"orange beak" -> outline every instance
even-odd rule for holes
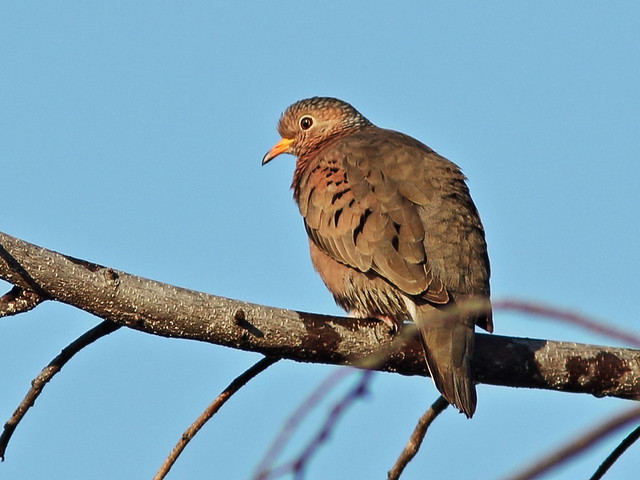
[[[262,161],[262,165],[266,164],[279,155],[283,153],[289,153],[289,148],[294,140],[290,139],[283,138],[263,157]]]

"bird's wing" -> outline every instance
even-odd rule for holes
[[[433,154],[428,148],[417,142],[406,144],[407,137],[354,134],[344,138],[318,153],[301,183],[298,195],[298,202],[310,238],[321,249],[337,261],[364,272],[375,272],[407,294],[420,296],[433,303],[447,303],[450,297],[441,280],[435,277],[429,265],[424,246],[425,231],[418,209],[430,201],[433,190],[425,171],[425,163],[419,156]]]

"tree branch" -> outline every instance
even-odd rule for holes
[[[428,429],[438,416],[441,413],[450,405],[444,397],[440,395],[421,417],[403,450],[392,468],[387,475],[387,480],[398,480],[409,462],[415,457],[421,446]]]
[[[277,362],[280,359],[269,357],[264,357],[232,381],[216,398],[182,435],[178,442],[167,457],[152,480],[163,480],[188,444],[198,432],[220,409],[228,400],[251,380],[270,366]]]
[[[0,278],[36,293],[41,297],[66,303],[118,324],[156,335],[193,339],[303,362],[335,364],[354,364],[388,346],[394,337],[383,324],[374,320],[334,317],[268,307],[206,294],[150,280],[67,256],[36,246],[0,232]],[[640,350],[478,334],[474,364],[476,379],[482,383],[515,387],[527,387],[632,399],[640,399]],[[420,345],[412,338],[402,349],[396,350],[376,365],[375,369],[409,375],[427,375]]]
[[[506,480],[532,480],[553,469],[563,464],[571,458],[583,452],[616,431],[629,425],[637,423],[640,418],[640,407],[634,407],[590,429],[582,435],[568,443],[560,447],[556,447],[551,453],[533,465],[514,475],[506,478]]]
[[[640,438],[640,426],[634,429],[611,453],[599,467],[589,480],[600,480],[614,463],[618,460],[623,453]]]
[[[41,372],[31,383],[31,387],[19,405],[14,412],[11,418],[6,422],[0,435],[0,461],[4,461],[5,452],[13,433],[28,411],[34,405],[36,400],[42,392],[45,386],[64,366],[71,358],[84,348],[100,338],[109,334],[120,328],[121,326],[105,320],[95,327],[86,332],[75,340],[61,351]]]
[[[27,290],[19,286],[14,286],[12,289],[0,298],[0,317],[14,315],[25,312],[34,308],[46,299],[31,290]]]
[[[359,380],[331,409],[320,429],[303,449],[296,458],[278,466],[272,466],[281,450],[290,439],[291,435],[304,416],[308,415],[319,400],[329,392],[326,388],[330,388],[343,377],[342,370],[334,373],[313,392],[288,419],[280,433],[258,466],[257,473],[253,478],[257,480],[267,480],[282,477],[292,472],[296,480],[305,478],[305,473],[310,461],[335,428],[337,423],[349,407],[353,405],[357,399],[366,395],[368,386],[373,374],[370,370],[362,373]]]

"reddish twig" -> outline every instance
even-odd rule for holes
[[[530,480],[534,479],[565,462],[576,455],[581,453],[617,430],[631,423],[637,423],[640,419],[640,407],[635,407],[610,419],[587,432],[583,435],[565,446],[558,449],[552,453],[521,472],[506,478],[509,480]]]
[[[229,385],[205,410],[187,430],[182,435],[180,439],[163,463],[153,479],[158,480],[163,480],[182,452],[190,441],[197,433],[219,410],[232,396],[252,379],[273,364],[277,362],[280,358],[272,357],[264,357],[259,361],[235,379]]]
[[[637,334],[608,326],[602,321],[593,319],[579,313],[533,302],[513,299],[493,301],[493,308],[496,310],[510,310],[557,319],[590,330],[599,334],[625,342],[636,347],[640,347],[640,338]]]
[[[361,378],[354,388],[343,397],[344,398],[334,405],[326,419],[322,427],[317,434],[302,452],[298,459],[291,463],[291,469],[296,473],[296,479],[302,479],[305,467],[318,449],[328,438],[340,418],[347,408],[355,402],[355,400],[366,395],[369,382],[373,375],[372,371],[365,371],[361,373]]]
[[[0,459],[4,462],[4,456],[9,442],[16,428],[27,412],[33,405],[45,386],[62,368],[72,357],[82,349],[100,338],[113,332],[122,326],[109,321],[105,321],[83,334],[61,351],[41,372],[32,382],[31,387],[9,420],[5,423],[3,431],[0,437]]]
[[[345,377],[355,370],[348,368],[336,370],[318,386],[309,396],[287,419],[276,437],[258,465],[254,478],[260,480],[263,473],[269,470],[270,465],[274,463],[278,456],[286,445],[297,427],[302,421],[319,402],[323,398],[327,395],[330,390]]]
[[[257,480],[266,480],[279,477],[290,472],[294,474],[296,479],[301,479],[305,469],[310,460],[319,448],[329,437],[346,408],[354,403],[356,399],[365,395],[367,387],[374,372],[370,371],[363,371],[359,382],[338,402],[332,408],[321,428],[297,457],[291,461],[274,468],[270,468],[277,456],[284,447],[295,429],[301,421],[313,408],[338,382],[348,374],[354,371],[353,369],[344,369],[334,373],[318,387],[312,393],[289,418],[270,448],[257,468],[257,472],[253,478]]]
[[[640,426],[632,431],[614,450],[599,467],[590,479],[591,480],[600,480],[609,469],[628,448],[636,441],[640,438]]]
[[[404,448],[393,467],[388,473],[387,480],[395,480],[399,479],[407,464],[412,460],[419,450],[429,427],[441,412],[442,412],[450,405],[441,395],[436,400],[422,416],[419,420],[413,432]]]

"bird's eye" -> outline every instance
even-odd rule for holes
[[[307,130],[312,127],[313,123],[313,118],[309,116],[305,116],[300,119],[300,128],[303,130]]]

